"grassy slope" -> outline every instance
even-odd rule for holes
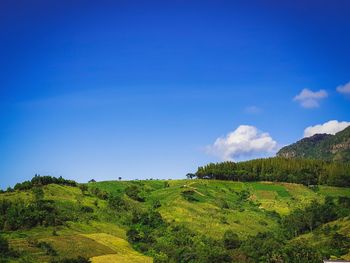
[[[233,229],[242,237],[262,231],[271,230],[278,226],[275,219],[265,211],[275,211],[282,215],[288,214],[292,210],[299,207],[301,208],[315,199],[322,201],[325,195],[350,195],[350,189],[320,186],[320,192],[315,192],[302,185],[297,184],[258,182],[242,182],[198,180],[172,180],[168,182],[170,187],[165,187],[165,181],[120,182],[114,181],[89,184],[89,187],[97,187],[105,191],[113,193],[118,193],[129,185],[134,184],[144,185],[149,191],[144,206],[150,206],[154,200],[159,200],[162,205],[159,210],[163,217],[170,221],[184,223],[190,228],[198,232],[214,237],[221,238],[224,232],[228,229]],[[189,202],[182,197],[181,192],[188,189],[195,190],[195,197],[200,201],[194,202]],[[250,191],[249,202],[244,202],[241,206],[237,207],[238,198],[238,193],[244,190]],[[229,209],[223,208],[222,202],[228,203]]]
[[[337,229],[336,232],[345,236],[350,237],[350,216],[344,218],[342,218],[329,223],[324,225],[318,229],[311,233],[309,233],[299,236],[290,242],[301,239],[307,240],[307,242],[313,246],[317,247],[320,246],[328,241],[329,236],[321,231],[320,230],[326,226],[330,226],[331,228],[335,227]],[[350,251],[349,249],[348,254],[344,255],[341,259],[346,260],[350,260]],[[335,255],[333,259],[338,259]]]
[[[183,223],[193,230],[219,239],[227,229],[233,229],[243,238],[261,231],[272,230],[277,227],[277,220],[269,211],[274,211],[283,215],[298,207],[303,207],[314,199],[323,200],[325,195],[345,195],[350,196],[350,189],[321,186],[319,191],[315,192],[302,185],[281,183],[256,182],[248,183],[221,181],[195,180],[172,180],[172,181],[106,182],[101,182],[88,184],[89,188],[97,187],[107,192],[119,194],[123,192],[125,188],[133,184],[141,185],[144,190],[146,201],[140,204],[144,207],[150,207],[155,200],[159,200],[161,204],[159,211],[166,220]],[[45,199],[55,200],[63,205],[69,203],[79,203],[93,207],[97,219],[93,221],[82,220],[78,222],[68,224],[57,229],[58,237],[52,234],[53,228],[38,227],[30,230],[17,231],[6,233],[12,247],[29,253],[38,262],[45,262],[50,258],[40,249],[30,246],[28,238],[47,242],[53,245],[61,257],[83,255],[92,258],[94,263],[109,262],[152,262],[150,258],[144,256],[133,250],[126,240],[126,229],[106,216],[104,209],[107,205],[105,201],[98,200],[98,209],[94,203],[97,199],[92,196],[83,196],[79,188],[55,185],[44,186]],[[31,192],[20,192],[1,194],[0,197],[14,200],[20,198],[29,202],[33,199]],[[198,201],[192,202],[185,200],[181,194],[184,190],[193,190]],[[249,191],[250,195],[247,201],[239,202],[240,194],[243,190]]]
[[[57,236],[53,235],[54,227],[38,227],[28,230],[22,230],[4,233],[9,240],[11,247],[18,251],[28,254],[28,257],[35,262],[49,262],[50,256],[46,255],[44,251],[31,245],[29,241],[34,239],[38,241],[43,241],[51,244],[61,258],[83,256],[91,258],[93,262],[114,262],[106,259],[112,259],[123,258],[125,262],[153,262],[150,258],[143,255],[134,250],[126,240],[126,230],[116,222],[105,220],[105,216],[102,209],[106,207],[106,202],[102,200],[98,200],[99,210],[95,207],[94,203],[97,198],[90,196],[84,196],[79,188],[66,186],[54,185],[49,185],[44,187],[45,199],[59,202],[62,206],[71,203],[80,203],[94,208],[94,214],[98,219],[94,221],[86,221],[83,219],[78,222],[70,222],[66,225],[55,228]],[[29,202],[34,199],[30,191],[22,191],[18,192],[1,194],[0,199],[8,199],[12,200],[19,199]],[[107,244],[103,241],[108,238],[111,242]],[[109,257],[105,258],[106,254]]]

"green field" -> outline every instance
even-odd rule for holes
[[[231,229],[243,239],[260,232],[273,231],[278,228],[278,219],[275,214],[286,215],[297,208],[303,208],[313,200],[324,201],[325,196],[350,196],[350,189],[324,186],[320,186],[318,190],[311,190],[305,186],[297,184],[262,182],[237,182],[210,180],[148,180],[146,181],[115,181],[91,183],[87,184],[89,190],[84,193],[77,187],[64,186],[52,184],[44,187],[44,200],[52,200],[61,206],[80,205],[91,207],[93,211],[89,218],[82,218],[75,222],[69,222],[59,227],[37,227],[25,230],[9,231],[3,233],[10,243],[11,247],[24,254],[28,262],[48,262],[52,257],[43,250],[33,245],[33,241],[49,243],[59,253],[54,257],[63,258],[68,255],[72,257],[81,255],[90,258],[94,263],[107,262],[152,262],[152,258],[145,256],[134,250],[127,241],[126,234],[127,228],[123,222],[123,217],[115,218],[110,215],[107,201],[97,198],[90,191],[97,188],[110,194],[126,196],[124,192],[127,187],[134,185],[141,187],[145,202],[138,202],[126,197],[131,203],[143,209],[151,207],[158,200],[160,205],[157,209],[166,221],[184,225],[195,232],[209,236],[215,239],[221,239],[226,230]],[[34,198],[30,190],[1,194],[0,199],[16,200],[21,199],[29,203]],[[350,237],[349,218],[340,222],[340,231]],[[303,236],[314,243],[321,242],[327,237],[318,238],[313,232]],[[183,197],[183,191],[191,191],[194,200],[190,201]]]

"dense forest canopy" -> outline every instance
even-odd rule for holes
[[[298,183],[306,185],[316,185],[318,184],[334,186],[350,186],[350,164],[346,163],[337,163],[318,160],[294,159],[289,159],[278,157],[273,158],[259,159],[236,163],[232,162],[212,163],[198,168],[197,172],[195,174],[196,177],[202,179],[214,179],[240,181],[270,181],[283,182]]]

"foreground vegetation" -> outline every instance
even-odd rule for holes
[[[95,182],[83,185],[53,180],[36,178],[25,188],[20,185],[0,195],[0,227],[1,231],[0,248],[1,262],[180,262],[319,262],[324,258],[350,259],[350,189],[330,186],[307,186],[300,184],[261,182],[239,182],[216,180],[168,180]]]

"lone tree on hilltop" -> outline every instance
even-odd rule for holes
[[[186,175],[187,179],[191,179],[195,178],[196,175],[192,173],[187,173]]]

